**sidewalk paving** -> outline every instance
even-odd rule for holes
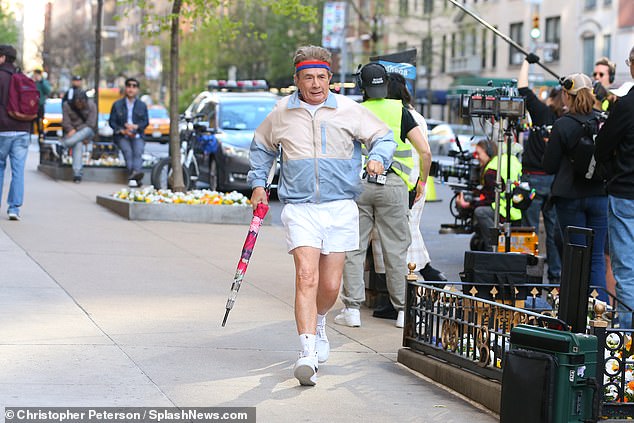
[[[0,406],[96,406],[257,407],[257,422],[384,422],[495,422],[497,418],[395,362],[403,333],[390,321],[371,318],[369,310],[362,310],[362,328],[344,328],[333,323],[334,311],[328,316],[328,332],[332,348],[329,361],[320,367],[317,387],[300,387],[292,375],[298,344],[293,317],[294,275],[292,258],[285,251],[283,231],[278,225],[263,227],[239,296],[224,329],[221,325],[225,305],[247,228],[242,226],[143,221],[127,221],[96,204],[95,195],[113,193],[120,185],[55,181],[36,171],[38,154],[31,152],[26,171],[26,196],[19,223],[6,220],[6,203],[0,210]],[[4,201],[10,176],[5,174]]]

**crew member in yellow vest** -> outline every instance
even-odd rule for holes
[[[482,169],[480,181],[481,187],[473,192],[473,201],[465,201],[463,193],[459,193],[456,199],[457,206],[464,209],[471,208],[476,220],[476,232],[480,241],[477,246],[472,243],[472,249],[481,249],[485,251],[491,251],[495,241],[491,236],[490,228],[494,227],[495,209],[495,191],[498,163],[497,146],[494,142],[487,140],[481,140],[476,144],[475,155]],[[515,155],[511,155],[510,182],[519,181],[521,176],[522,170],[521,164]],[[504,186],[507,180],[508,155],[503,153],[502,158],[501,178]],[[503,191],[500,195],[500,221],[504,222],[506,218],[506,200]],[[510,212],[511,222],[520,222],[522,215],[519,209],[511,207]]]
[[[346,253],[343,277],[342,300],[345,306],[341,313],[335,317],[335,323],[350,326],[360,326],[360,306],[365,300],[364,263],[372,230],[375,226],[383,248],[386,277],[386,281],[391,303],[397,311],[396,326],[403,327],[404,315],[406,260],[408,247],[411,239],[408,224],[408,193],[410,189],[418,189],[422,192],[423,187],[417,185],[417,178],[409,176],[414,165],[412,154],[412,144],[420,155],[421,180],[426,181],[431,161],[431,153],[414,118],[399,100],[387,100],[388,77],[386,69],[378,63],[370,63],[362,68],[359,74],[360,85],[364,92],[364,100],[362,104],[387,124],[393,132],[397,146],[391,166],[385,175],[383,184],[363,180],[363,190],[358,200],[360,241],[358,250]]]

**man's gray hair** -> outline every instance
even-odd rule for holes
[[[296,50],[293,61],[294,61],[294,66],[303,61],[309,60],[313,60],[324,61],[330,64],[332,58],[331,54],[328,50],[324,48],[319,46],[310,45],[300,47]]]

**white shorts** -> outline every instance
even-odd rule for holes
[[[357,250],[359,246],[359,225],[358,208],[354,200],[340,200],[323,203],[312,203],[290,204],[285,205],[281,214],[281,219],[286,231],[286,239],[289,253],[297,247],[306,246],[320,249],[322,254],[328,254],[332,252],[341,252]]]

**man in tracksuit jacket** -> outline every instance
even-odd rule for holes
[[[357,249],[359,241],[358,209],[354,201],[361,191],[361,142],[369,151],[366,169],[369,174],[376,175],[389,168],[396,145],[391,130],[369,111],[347,97],[329,92],[331,54],[323,47],[307,46],[297,49],[294,59],[295,71],[294,79],[299,91],[280,100],[274,109],[256,130],[250,151],[251,169],[247,178],[253,190],[251,200],[254,208],[260,203],[267,203],[265,187],[269,170],[275,163],[281,145],[281,165],[278,197],[285,204],[282,214],[289,253],[293,255],[296,270],[295,319],[301,347],[300,356],[294,367],[294,375],[302,385],[315,385],[318,362],[326,361],[329,354],[329,344],[325,332],[326,314],[336,301],[341,281],[345,252]]]

